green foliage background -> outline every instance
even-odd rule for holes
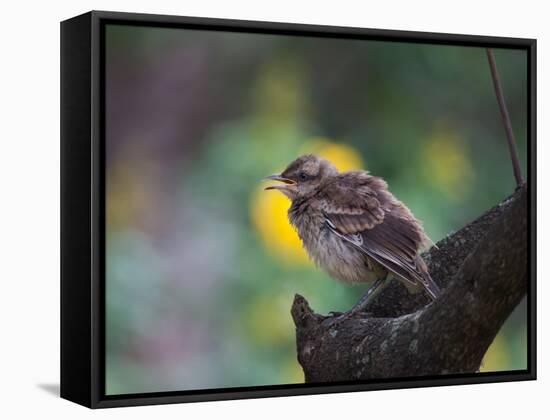
[[[294,331],[289,312],[294,293],[305,294],[318,312],[348,309],[367,288],[337,284],[311,265],[287,263],[272,253],[250,218],[260,178],[289,163],[313,137],[352,147],[372,173],[386,178],[392,191],[413,210],[435,242],[465,224],[511,193],[515,186],[504,133],[483,48],[466,47],[181,30],[108,25],[106,32],[107,259],[106,296],[106,391],[111,394],[294,383],[304,381],[295,354]],[[523,50],[495,50],[495,54],[525,171],[526,163],[527,107],[527,56]],[[506,370],[526,368],[526,308],[523,302],[504,326],[485,359],[483,370]]]

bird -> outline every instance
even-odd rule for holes
[[[292,201],[288,211],[289,222],[296,230],[304,248],[316,265],[327,272],[332,278],[348,284],[371,283],[370,287],[364,295],[349,311],[339,314],[333,313],[339,323],[364,311],[393,278],[399,281],[412,293],[425,291],[432,300],[436,300],[442,291],[430,275],[420,252],[432,244],[421,224],[405,204],[396,198],[389,190],[385,180],[364,170],[341,172],[329,161],[313,154],[300,156],[290,163],[282,173],[268,176],[262,180],[277,181],[263,189],[280,191]]]

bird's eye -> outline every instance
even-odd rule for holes
[[[299,175],[300,180],[304,181],[308,179],[308,175],[304,172],[300,172]]]

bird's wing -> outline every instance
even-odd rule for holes
[[[355,188],[350,187],[351,182],[335,183],[324,197],[324,211],[327,227],[337,235],[359,249],[371,258],[402,279],[415,285],[422,284],[429,290],[432,282],[424,262],[418,255],[418,251],[425,241],[425,236],[420,225],[404,205],[395,199],[387,190],[386,184],[379,178],[367,176],[364,180],[360,178],[354,180]],[[380,183],[375,187],[374,182]]]
[[[370,229],[382,222],[384,218],[384,211],[383,207],[385,203],[381,202],[384,196],[376,191],[378,186],[386,190],[386,185],[384,181],[379,178],[373,177],[364,172],[342,174],[354,176],[340,176],[323,190],[319,202],[320,210],[325,214],[330,216],[332,222],[342,234],[348,234],[356,233],[368,229]]]

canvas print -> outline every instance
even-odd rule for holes
[[[423,43],[240,32],[110,23],[104,28],[105,132],[105,392],[107,396],[174,391],[204,390],[312,383],[345,383],[528,370],[528,219],[527,215],[528,151],[528,59],[526,50]]]

